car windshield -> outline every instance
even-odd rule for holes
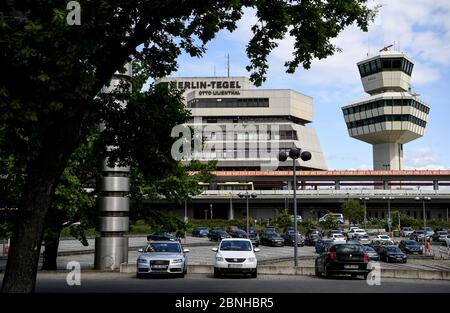
[[[441,235],[447,235],[447,231],[439,231],[438,234]]]
[[[371,247],[367,246],[365,247],[364,248],[366,252],[371,252],[376,253],[375,249]]]
[[[251,251],[252,249],[251,242],[246,240],[234,241],[226,240],[228,241],[222,241],[220,248],[221,251]]]
[[[385,251],[392,252],[401,252],[401,250],[397,247],[393,246],[389,246],[385,248],[387,250]]]
[[[419,246],[419,243],[415,242],[417,241],[409,240],[411,241],[407,241],[404,243],[408,246]]]
[[[411,230],[411,227],[404,227],[403,230],[407,231]]]
[[[340,245],[335,245],[333,246],[335,251],[339,253],[356,253],[364,251],[362,250],[362,246],[358,245],[354,245],[342,244]]]
[[[379,238],[384,239],[390,239],[389,236],[385,235],[380,235]]]
[[[343,238],[345,237],[341,234],[333,234],[333,237],[336,238]]]
[[[424,234],[424,231],[420,230],[422,231],[416,231],[416,234]]]
[[[146,250],[146,252],[162,252],[175,253],[179,253],[181,252],[181,248],[179,244],[175,243],[152,243],[150,244],[149,244]]]

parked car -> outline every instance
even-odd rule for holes
[[[425,231],[428,237],[429,235],[430,237],[434,235],[434,232],[432,228],[430,227],[422,227],[421,230]]]
[[[331,216],[329,215],[333,215],[335,220],[339,223],[342,224],[344,223],[344,218],[342,213],[328,213],[326,214],[320,218],[319,217],[319,222],[326,222]]]
[[[238,229],[236,230],[235,230],[231,233],[231,237],[234,238],[247,238],[247,234],[244,230]]]
[[[399,242],[399,247],[404,253],[409,254],[423,254],[423,245],[414,240],[403,240]]]
[[[360,274],[366,279],[371,270],[367,268],[369,257],[365,251],[363,246],[358,244],[338,244],[336,245],[332,245],[327,251],[320,254],[315,261],[315,272],[316,276],[321,276],[322,274],[327,278],[335,274],[350,274],[353,278]]]
[[[268,226],[264,228],[261,234],[266,233],[273,232],[277,233],[276,227],[274,226]]]
[[[329,238],[330,237],[334,234],[343,234],[343,231],[342,230],[332,229],[334,230],[330,230],[328,234]]]
[[[450,235],[447,235],[444,239],[444,244],[447,244],[445,245],[450,246]]]
[[[181,240],[172,234],[167,232],[154,232],[154,233],[147,235],[147,241],[179,241]]]
[[[413,232],[410,237],[411,240],[415,240],[419,242],[423,242],[424,240],[429,241],[430,241],[430,236],[426,235],[425,231],[423,230],[417,230]]]
[[[370,239],[368,235],[358,235],[360,236],[356,236],[355,240],[357,240],[360,244],[367,245],[371,243]]]
[[[260,239],[259,235],[258,235],[255,227],[249,227],[249,238],[254,246],[258,247],[260,243]]]
[[[214,266],[214,277],[216,278],[221,276],[222,274],[231,273],[250,274],[252,278],[257,278],[257,260],[254,252],[259,252],[260,248],[254,248],[250,240],[248,239],[222,239],[218,248],[211,249],[216,252]]]
[[[182,249],[180,242],[166,241],[154,241],[149,243],[145,249],[139,249],[140,254],[137,260],[137,272],[136,276],[140,278],[150,274],[170,274],[177,275],[180,277],[184,277],[187,271],[187,259],[185,254],[190,251],[187,249]]]
[[[369,258],[369,261],[373,261],[375,262],[379,261],[379,256],[375,249],[373,247],[366,245],[363,246],[364,251],[368,254]]]
[[[314,246],[316,242],[320,240],[322,238],[322,234],[321,231],[317,230],[310,230],[305,237],[305,245],[310,246]]]
[[[444,242],[446,237],[447,237],[448,233],[448,231],[444,230],[440,230],[442,231],[437,231],[431,236],[431,240],[433,241],[440,242]]]
[[[278,233],[274,232],[266,232],[261,235],[260,240],[261,245],[276,246],[284,246],[285,243],[284,240]]]
[[[346,241],[346,240],[345,236],[339,233],[336,233],[331,236],[331,237],[334,243],[345,243]]]
[[[394,245],[394,243],[391,238],[387,235],[377,235],[373,240],[373,242],[379,243],[383,245]]]
[[[302,219],[301,215],[297,215],[297,222],[302,222]],[[294,215],[291,215],[290,218],[291,218],[291,222],[294,222]]]
[[[350,239],[356,238],[356,237],[364,235],[367,235],[367,232],[364,230],[360,228],[352,228],[347,234],[347,238]]]
[[[226,230],[227,233],[231,235],[234,231],[240,229],[236,226],[228,226]]]
[[[400,233],[401,236],[403,237],[407,237],[411,236],[411,234],[415,231],[411,228],[413,227],[402,227]]]
[[[315,247],[315,252],[317,253],[321,253],[325,252],[327,248],[331,246],[334,242],[331,238],[323,238],[316,242]]]
[[[220,229],[214,229],[210,231],[207,237],[211,240],[209,241],[221,241],[222,239],[231,238],[231,237],[225,230],[218,228]]]
[[[207,237],[209,231],[207,227],[196,227],[192,232],[192,236],[195,237]]]
[[[292,245],[292,247],[295,243],[295,230],[288,230],[283,234],[283,238],[286,245]],[[305,242],[305,238],[301,233],[297,232],[297,245],[300,246],[304,246]]]
[[[407,257],[405,253],[398,247],[394,245],[384,245],[386,246],[381,246],[380,250],[378,252],[381,260],[389,263],[390,262],[397,262],[406,263],[407,261]]]

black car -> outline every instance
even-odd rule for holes
[[[211,241],[220,241],[225,238],[231,238],[231,237],[224,229],[218,228],[220,229],[215,229],[211,230],[207,236],[210,240]]]
[[[284,241],[286,245],[292,245],[292,247],[295,243],[295,231],[288,229],[283,235]],[[305,237],[300,233],[297,232],[297,245],[300,246],[304,246],[305,241]]]
[[[207,227],[196,227],[192,232],[192,236],[195,237],[207,237],[209,231]]]
[[[407,262],[407,258],[406,254],[402,252],[399,247],[398,247],[394,245],[388,245],[384,246],[381,246],[379,252],[380,260],[387,262],[398,262],[405,263]]]
[[[402,240],[399,245],[400,250],[405,253],[408,254],[423,254],[423,247],[421,244],[414,240]]]
[[[322,253],[326,251],[327,247],[331,246],[333,244],[333,240],[328,238],[324,238],[326,239],[321,239],[315,243],[315,249],[316,253]]]
[[[243,230],[239,229],[235,229],[231,234],[231,237],[234,238],[247,238],[247,233]]]
[[[315,246],[316,242],[322,239],[322,232],[318,230],[314,230],[308,232],[305,238],[305,245],[310,246]]]
[[[258,247],[260,243],[260,239],[259,235],[258,235],[255,227],[250,227],[249,230],[249,238],[254,246]]]
[[[328,278],[335,274],[349,274],[354,277],[361,275],[366,279],[371,270],[367,268],[369,261],[369,256],[365,251],[363,246],[359,244],[337,244],[331,246],[327,251],[322,253],[316,258],[315,265],[315,273],[317,277],[323,275]]]
[[[368,254],[369,258],[369,261],[379,261],[379,255],[376,250],[372,247],[367,245],[363,245],[363,246],[364,251]]]
[[[154,232],[154,233],[147,235],[147,240],[150,241],[179,241],[181,240],[172,234],[167,232]]]
[[[284,240],[278,233],[274,232],[266,232],[262,234],[260,238],[260,242],[262,245],[275,246],[284,246],[285,243]]]

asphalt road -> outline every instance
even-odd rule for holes
[[[380,286],[369,286],[363,278],[338,277],[327,279],[314,277],[296,276],[260,275],[257,279],[234,277],[215,279],[210,275],[189,274],[184,278],[153,277],[145,279],[137,279],[134,274],[82,272],[81,277],[81,286],[68,286],[66,279],[67,274],[63,272],[53,273],[46,273],[40,272],[38,276],[36,287],[36,293],[48,292],[53,293],[120,293],[124,292],[131,293],[242,293],[250,292],[261,293],[318,293],[322,292],[365,293],[393,293],[397,292],[408,293],[450,293],[450,281],[393,279],[382,279]]]

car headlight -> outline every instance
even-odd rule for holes
[[[145,264],[149,262],[148,261],[147,259],[138,259],[138,261],[137,262],[141,264]]]
[[[224,258],[222,257],[216,257],[216,261],[219,262],[223,262],[224,260]]]
[[[177,259],[175,259],[171,260],[171,262],[176,264],[177,263],[182,263],[183,261],[183,259],[181,258]]]
[[[255,257],[252,257],[248,258],[248,261],[254,263],[252,262],[256,262],[256,258]]]

